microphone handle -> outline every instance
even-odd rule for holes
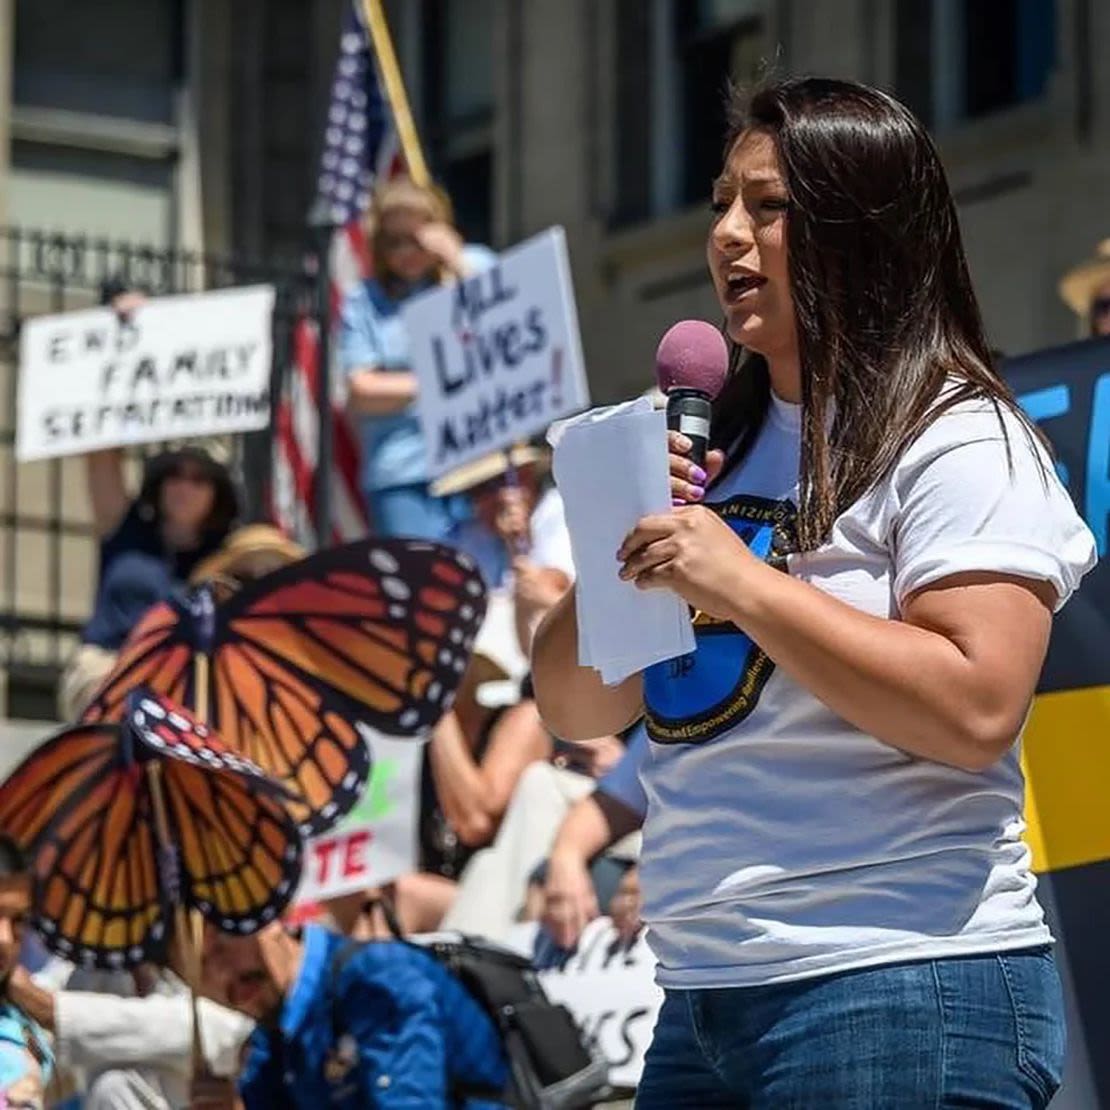
[[[696,465],[704,469],[708,448],[711,417],[711,401],[707,394],[699,390],[684,388],[672,388],[667,395],[666,418],[668,429],[685,435],[693,445],[687,457]]]

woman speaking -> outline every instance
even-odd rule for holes
[[[696,651],[679,666],[663,664],[612,688],[578,665],[574,594],[553,608],[535,638],[533,667],[538,703],[552,730],[570,740],[615,733],[643,713],[651,739],[641,882],[664,1001],[638,1095],[638,1107],[1044,1107],[1060,1082],[1064,1049],[1064,1006],[1022,830],[1023,784],[1016,747],[1047,647],[1052,617],[1094,561],[1093,540],[1058,481],[1048,454],[993,368],[962,249],[953,203],[935,147],[911,113],[884,93],[852,82],[801,78],[764,86],[736,116],[714,193],[707,257],[734,357],[715,410],[711,453],[704,472],[684,458],[690,442],[671,437],[672,486],[685,508],[641,520],[616,554],[626,581],[679,594],[695,612]]]

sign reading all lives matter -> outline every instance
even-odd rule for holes
[[[447,286],[437,288],[408,300],[400,310],[411,343],[411,365],[418,378],[418,409],[427,445],[431,476],[437,477],[470,460],[507,447],[543,431],[551,422],[590,405],[564,230],[557,226],[503,253],[494,267]]]
[[[301,884],[296,899],[298,903],[315,902],[380,885],[417,869],[417,826],[423,746],[418,740],[394,738],[365,730],[372,761],[370,778],[358,804],[333,830],[306,843]]]
[[[253,286],[196,294],[150,299],[123,318],[107,308],[30,318],[21,329],[16,456],[21,462],[138,443],[260,429],[269,425],[274,291],[271,286]]]

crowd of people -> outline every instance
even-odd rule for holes
[[[797,761],[788,792],[776,759],[818,760],[849,794],[858,779],[885,775],[894,794],[905,786],[904,766],[926,766],[921,789],[962,804],[974,768],[937,720],[901,763],[878,740],[912,701],[908,666],[895,675],[867,649],[837,664],[833,656],[870,635],[838,608],[825,614],[848,631],[841,645],[828,644],[804,614],[814,598],[767,600],[793,613],[793,645],[758,627],[796,683],[763,711],[758,745],[726,729],[725,748],[747,742],[745,803],[765,819],[735,823],[737,772],[675,752],[652,758],[648,735],[672,692],[661,675],[606,690],[572,664],[574,562],[546,445],[522,442],[431,482],[415,402],[417,386],[399,306],[421,290],[489,267],[494,254],[460,238],[445,193],[401,179],[379,188],[367,214],[376,276],[358,285],[341,306],[338,347],[351,413],[362,431],[362,487],[374,534],[423,538],[452,545],[473,557],[490,592],[488,613],[454,704],[427,736],[419,800],[419,867],[385,885],[325,902],[323,920],[296,933],[275,922],[246,939],[209,931],[195,1019],[181,959],[133,974],[94,974],[43,961],[25,927],[32,897],[26,859],[0,834],[0,1082],[9,1106],[41,1106],[43,1089],[78,1091],[87,1108],[368,1105],[440,1105],[494,1101],[508,1078],[505,1055],[490,1017],[442,965],[394,937],[444,929],[504,941],[520,922],[539,921],[557,945],[571,951],[588,922],[607,913],[624,942],[641,932],[640,830],[649,811],[650,882],[667,995],[643,1105],[679,1105],[695,1089],[706,1105],[729,1105],[741,1085],[739,1062],[712,1069],[680,998],[708,985],[719,999],[760,981],[756,970],[811,957],[817,969],[855,969],[820,900],[852,904],[873,944],[863,956],[879,969],[914,954],[906,939],[926,930],[909,908],[952,888],[955,878],[937,872],[932,896],[901,889],[896,928],[862,893],[876,864],[864,844],[816,843],[789,831],[799,821],[797,783],[810,782],[807,806],[832,822],[828,794]],[[789,142],[790,112],[813,112],[806,89],[782,86],[731,138],[727,168],[717,185],[709,255],[735,351],[753,352],[747,385],[734,374],[722,423],[706,470],[691,466],[682,439],[671,440],[674,489],[679,501],[702,501],[713,487],[778,498],[796,489],[799,442],[808,467],[803,544],[841,543],[831,575],[876,540],[879,516],[860,517],[855,541],[831,530],[842,489],[812,485],[846,478],[815,444],[815,427],[838,418],[834,406],[813,416],[814,382],[803,388],[792,323],[789,280],[780,223],[787,206],[774,142]],[[60,685],[61,716],[76,720],[145,610],[190,584],[208,580],[224,591],[304,556],[302,549],[265,524],[242,524],[233,474],[214,448],[185,444],[149,457],[134,488],[119,450],[87,457],[88,493],[101,556],[92,613]],[[918,651],[939,680],[959,663],[940,627],[957,615],[928,608],[938,578],[985,570],[972,558],[933,559],[938,535],[960,546],[958,513],[903,534],[904,552],[921,551],[912,575],[898,586],[907,614],[919,611],[912,644],[892,643],[888,658]],[[686,541],[719,555],[719,567],[691,557],[666,580],[699,614],[699,628],[723,619],[727,607],[707,579],[737,555],[706,516],[679,515],[697,535],[663,540],[649,528],[620,552],[625,576],[647,587]],[[1016,555],[1004,567],[1005,589],[1020,589],[995,616],[1019,641],[1079,581],[1083,536],[1052,488],[1061,545],[1033,567]],[[768,920],[739,937],[728,904],[729,884],[748,884],[752,876],[710,876],[705,846],[763,837],[771,859],[786,844],[796,856],[763,877]],[[965,348],[953,340],[947,373],[972,379],[1004,410],[1019,467],[1037,466],[976,328],[969,325]],[[1098,335],[1110,335],[1110,249],[1103,243],[1099,258],[1065,278],[1061,293]],[[739,312],[727,265],[749,239],[758,244],[769,308],[761,318]],[[858,861],[859,883],[820,894],[774,885],[792,867],[809,876],[841,874],[839,853]],[[1025,948],[1043,943],[1039,913],[987,906]],[[889,103],[854,95],[917,150],[923,140]],[[938,968],[986,950],[970,932],[962,948],[923,947]],[[885,616],[893,570],[878,557],[866,580],[885,583],[871,607]],[[105,302],[122,315],[135,310],[144,294],[117,286],[105,289]],[[412,1014],[385,1016],[398,980],[414,983]],[[713,1036],[727,1038],[738,1014],[724,1008],[706,1020]],[[1058,585],[1050,601],[1011,580],[1047,576]],[[812,729],[857,759],[840,763],[810,742]],[[1017,526],[1001,492],[984,525]],[[752,598],[780,587],[749,570]],[[865,699],[854,676],[863,670],[883,695]],[[889,468],[872,470],[854,495],[889,479]],[[538,628],[539,699],[529,669]],[[1010,861],[1007,876],[1025,893],[1022,864]],[[393,1067],[406,1052],[419,1060],[418,1074]],[[1009,966],[1036,987],[1020,951]],[[819,1034],[802,1022],[790,1044]],[[813,336],[827,323],[811,304]],[[978,436],[980,416],[960,409]],[[995,792],[1014,802],[1009,778]],[[792,713],[811,723],[791,732]],[[959,270],[956,240],[945,247]],[[962,605],[979,597],[968,582]]]
[[[643,805],[636,774],[647,750],[643,733],[601,737],[587,747],[557,742],[539,717],[528,674],[531,637],[540,621],[574,582],[574,567],[562,504],[550,475],[550,451],[543,442],[519,443],[430,482],[414,400],[416,386],[398,308],[409,295],[491,265],[493,252],[463,242],[452,223],[450,202],[442,191],[398,178],[377,190],[367,217],[376,275],[353,288],[339,313],[339,359],[347,381],[349,413],[362,432],[362,487],[373,534],[441,541],[472,556],[489,590],[487,615],[454,704],[427,736],[418,799],[418,868],[382,886],[324,902],[319,922],[292,934],[281,924],[264,930],[246,946],[213,936],[205,957],[205,995],[192,1013],[182,959],[135,974],[90,972],[44,956],[27,936],[34,976],[17,962],[30,896],[27,863],[13,843],[0,841],[0,948],[10,1016],[0,1015],[0,1044],[28,1066],[28,1089],[78,1093],[89,1110],[131,1107],[278,1105],[275,1084],[298,1106],[323,1105],[311,1059],[289,1086],[289,1064],[267,1033],[246,1053],[253,1024],[288,997],[322,1020],[311,994],[343,938],[380,942],[359,952],[349,971],[370,991],[375,977],[396,976],[407,962],[439,992],[458,993],[453,1024],[438,1043],[451,1059],[422,1058],[421,1072],[494,1090],[504,1086],[504,1062],[491,1025],[446,972],[434,968],[393,937],[445,929],[505,941],[520,922],[540,921],[569,952],[587,923],[608,911],[629,943],[640,931],[635,867]],[[176,444],[143,460],[138,474],[122,450],[97,451],[84,459],[93,524],[99,543],[99,567],[91,614],[59,685],[59,716],[76,722],[114,663],[127,637],[150,607],[200,582],[212,583],[218,597],[307,553],[268,524],[242,522],[239,492],[222,443]],[[123,317],[143,305],[145,292],[109,282],[101,301]],[[362,1005],[346,1017],[355,1036],[379,1016]],[[19,1089],[0,1070],[0,1086],[15,1107]],[[474,1048],[461,1063],[455,1031]],[[407,1098],[400,1075],[392,1097]],[[199,1027],[200,1054],[193,1048],[194,1019]],[[437,1105],[430,1086],[421,1105]],[[5,883],[18,890],[6,903]]]

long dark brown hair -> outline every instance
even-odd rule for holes
[[[1001,418],[1003,408],[1019,412],[1012,393],[995,371],[962,246],[955,207],[936,148],[923,127],[906,107],[879,90],[852,81],[799,77],[766,83],[749,96],[733,93],[725,158],[743,132],[754,129],[768,133],[775,143],[789,197],[786,224],[789,273],[797,327],[803,402],[798,539],[800,549],[809,551],[825,542],[837,517],[889,473],[906,448],[940,413],[971,396],[992,400]],[[727,452],[729,469],[745,456],[762,425],[770,400],[768,368],[762,357],[733,345],[729,377],[715,407],[712,443]],[[958,383],[938,401],[946,381]]]

